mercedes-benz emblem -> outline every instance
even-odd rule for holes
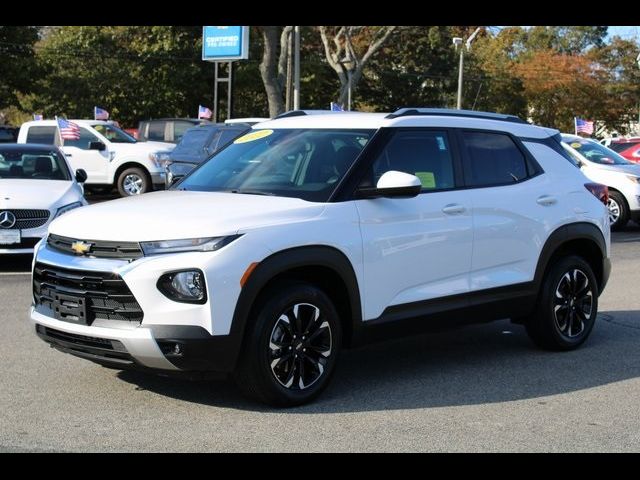
[[[1,212],[0,213],[0,228],[9,229],[13,227],[14,226],[16,222],[16,218],[14,214],[12,212],[8,211],[3,211]]]

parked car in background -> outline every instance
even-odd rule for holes
[[[92,190],[111,190],[115,185],[122,196],[127,196],[141,194],[152,190],[154,185],[163,190],[165,185],[164,168],[154,159],[157,151],[172,149],[174,145],[169,143],[151,142],[139,142],[122,130],[104,121],[94,120],[72,120],[80,129],[79,139],[75,140],[65,139],[61,148],[73,169],[83,168],[89,176],[85,184]],[[57,120],[27,121],[21,126],[18,137],[18,143],[60,144]]]
[[[158,160],[164,164],[167,188],[182,178],[197,166],[221,148],[250,129],[250,125],[242,123],[235,123],[231,124],[213,124],[201,125],[187,130],[176,148],[170,152],[158,152]]]
[[[606,146],[616,152],[621,156],[633,163],[640,163],[640,137],[629,137],[627,138],[618,138],[614,139]]]
[[[137,139],[140,141],[154,141],[167,142],[177,144],[186,130],[197,125],[211,123],[206,120],[187,118],[164,118],[145,120],[139,122]]]
[[[636,221],[640,220],[640,165],[630,162],[612,150],[593,140],[570,134],[563,134],[562,138],[564,147],[573,158],[586,176],[594,181],[607,186],[609,190],[608,208],[611,229],[615,230],[624,227],[631,218]]]
[[[79,170],[73,173],[59,148],[52,145],[48,146],[31,144],[0,144],[0,254],[15,254],[32,253],[36,243],[46,235],[48,226],[52,220],[73,209],[88,204],[84,198],[81,184],[86,178],[86,172]]]
[[[10,126],[4,125],[0,125],[0,143],[16,143],[18,135],[18,128]]]

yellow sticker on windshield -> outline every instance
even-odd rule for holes
[[[240,137],[233,142],[234,144],[238,144],[250,142],[259,139],[269,136],[273,133],[273,130],[267,129],[263,130],[257,130],[246,134]]]
[[[571,147],[575,149],[577,149],[581,148],[582,144],[577,142],[574,142],[570,144]]]
[[[433,172],[416,172],[415,174],[420,180],[423,188],[436,188],[436,186],[435,177]]]

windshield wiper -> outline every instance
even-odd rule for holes
[[[233,190],[228,190],[229,193],[246,194],[255,195],[274,196],[277,194],[270,192],[258,190],[243,190],[235,189]]]

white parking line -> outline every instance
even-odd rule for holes
[[[19,275],[29,275],[32,273],[30,272],[0,272],[0,276],[4,276]]]

